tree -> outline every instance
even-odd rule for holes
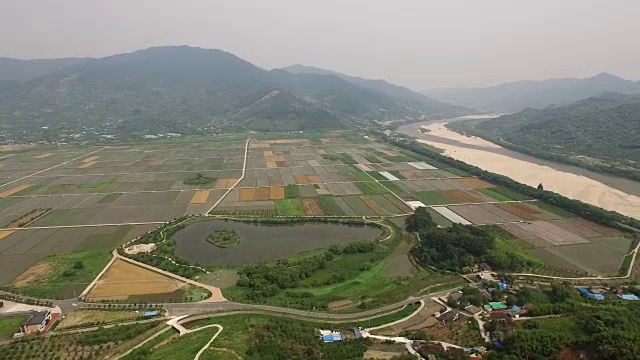
[[[420,207],[415,210],[414,214],[410,215],[405,221],[406,229],[407,232],[420,232],[425,231],[429,229],[435,228],[438,226],[433,220],[430,213],[428,212],[426,207]]]
[[[73,268],[79,270],[81,270],[85,268],[85,266],[82,261],[78,261],[74,263]]]
[[[539,183],[538,187],[537,185],[537,190],[544,190],[544,187],[542,183]]]

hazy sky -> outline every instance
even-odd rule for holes
[[[201,0],[0,0],[0,56],[23,58],[86,56],[97,57],[161,45],[189,45],[227,50],[263,68],[280,67],[296,63],[321,67],[368,78],[380,78],[417,89],[445,86],[477,86],[517,80],[572,76],[583,77],[605,71],[635,80],[640,79],[640,0],[465,0]]]

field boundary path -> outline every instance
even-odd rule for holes
[[[246,140],[244,157],[241,177],[233,184],[233,186],[228,189],[227,190],[219,200],[215,203],[213,205],[204,215],[208,215],[219,203],[223,201],[226,196],[244,179],[246,173],[246,169],[249,147],[249,145],[251,140],[250,138]]]
[[[110,268],[117,258],[116,256],[113,256],[107,264],[101,271],[85,289],[79,296],[79,298],[84,298],[97,283],[99,280],[109,268]]]
[[[103,147],[93,151],[85,154],[70,160],[64,162],[36,172],[32,174],[24,176],[24,177],[14,180],[4,184],[0,185],[0,188],[11,184],[31,177],[66,164],[75,161],[84,157],[95,153],[105,149],[109,147]]]

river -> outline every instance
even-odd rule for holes
[[[522,183],[532,186],[542,183],[545,189],[607,209],[640,219],[640,182],[595,172],[579,167],[557,163],[537,158],[513,151],[477,137],[467,137],[447,129],[445,125],[450,122],[462,120],[458,118],[443,120],[429,121],[401,126],[396,132],[416,137],[419,141],[444,150],[444,154],[451,157],[492,172],[504,175]],[[429,133],[420,133],[419,128],[427,129]]]

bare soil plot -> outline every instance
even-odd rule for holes
[[[432,327],[438,323],[437,319],[432,315],[444,309],[445,308],[431,300],[426,300],[424,308],[414,316],[404,321],[389,327],[374,331],[377,334],[391,336],[397,336],[404,331],[413,331],[426,329]]]
[[[307,175],[307,177],[308,183],[313,184],[321,183],[323,182],[318,175]]]
[[[621,234],[619,230],[611,228],[592,222],[585,219],[580,218],[575,220],[574,219],[574,223],[580,226],[585,227],[592,230],[605,236],[617,236]]]
[[[512,223],[498,225],[502,228],[519,238],[524,240],[533,247],[538,248],[542,248],[552,246],[549,242],[522,228],[513,223]]]
[[[98,163],[97,161],[91,161],[89,162],[85,162],[78,166],[77,167],[78,169],[87,168],[92,166]]]
[[[516,225],[521,228],[545,240],[554,245],[567,245],[585,243],[590,243],[590,241],[577,235],[571,233],[559,227],[545,221],[538,220],[531,223],[517,223]]]
[[[295,180],[297,184],[309,184],[309,181],[306,175],[294,175]]]
[[[133,320],[141,316],[137,311],[115,311],[99,310],[79,309],[77,310],[66,314],[64,319],[60,322],[56,328],[59,330],[77,327],[86,324],[91,324],[110,323]]]
[[[496,204],[497,207],[527,221],[532,221],[537,219],[537,217],[532,214],[528,211],[526,211],[515,205],[519,205],[520,204],[508,203],[503,203],[501,204]]]
[[[285,190],[284,186],[272,186],[268,189],[270,190],[269,199],[271,200],[275,200],[284,199],[285,197]]]
[[[269,200],[270,198],[270,188],[268,187],[258,187],[255,192],[255,196],[253,200]]]
[[[603,235],[586,227],[580,225],[574,220],[549,220],[548,222],[565,230],[572,233],[584,238],[598,237]]]
[[[253,201],[255,197],[256,192],[256,188],[243,188],[241,189],[240,190],[239,201]]]
[[[307,215],[313,216],[317,216],[326,215],[322,208],[322,206],[317,198],[304,198],[300,200],[305,213]]]
[[[7,237],[12,234],[16,230],[0,230],[0,240],[1,240]]]
[[[33,156],[33,159],[41,159],[46,158],[55,154],[56,153],[44,153],[37,155]]]
[[[506,221],[522,221],[522,219],[513,214],[498,207],[493,204],[479,204],[481,205],[477,205],[484,210],[493,214],[505,220]]]
[[[377,214],[375,215],[388,215],[388,213],[384,208],[379,205],[373,200],[366,196],[363,195],[358,197],[371,209]]]
[[[0,198],[4,198],[13,195],[30,187],[34,185],[32,184],[23,184],[18,186],[17,186],[5,191],[1,192],[0,193]]]
[[[342,198],[357,215],[362,216],[374,216],[377,214],[372,210],[357,196],[350,195],[352,196],[346,196],[342,197]]]
[[[443,190],[442,193],[447,197],[451,199],[455,202],[466,203],[477,203],[482,201],[480,198],[461,190]]]
[[[194,194],[190,202],[190,204],[202,204],[207,202],[209,195],[209,190],[197,190]]]
[[[216,180],[214,187],[217,189],[223,189],[221,188],[227,189],[232,187],[233,185],[237,180],[238,179],[233,179],[223,178]]]
[[[450,209],[464,218],[475,224],[481,225],[501,223],[505,221],[504,219],[484,209],[478,205],[459,205],[457,206],[449,206],[449,210]]]
[[[189,286],[186,284],[121,260],[116,260],[99,280],[87,296],[90,300],[124,300],[132,296],[141,295],[174,293],[177,290],[184,290]]]

